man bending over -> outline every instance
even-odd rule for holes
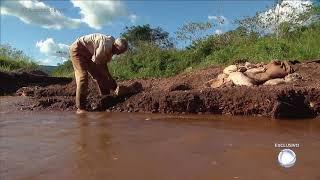
[[[101,95],[106,95],[110,93],[110,89],[114,91],[117,87],[117,83],[112,77],[108,70],[107,63],[111,61],[112,57],[114,54],[118,55],[127,51],[128,47],[128,42],[124,39],[119,38],[115,39],[111,36],[96,33],[87,35],[77,38],[75,42],[70,46],[70,53],[71,59],[75,73],[76,85],[77,85],[76,94],[76,101],[77,113],[81,113],[85,112],[86,99],[88,91],[88,72],[94,78],[97,83]]]

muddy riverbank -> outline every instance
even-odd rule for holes
[[[94,82],[90,79],[89,86],[89,93],[87,109],[91,111],[138,112],[180,113],[194,113],[201,114],[205,113],[218,114],[245,115],[253,115],[280,118],[306,118],[319,116],[320,112],[320,65],[319,61],[305,63],[297,63],[292,65],[296,72],[302,76],[301,80],[290,83],[273,86],[261,86],[247,87],[239,86],[216,88],[216,89],[205,87],[204,83],[209,80],[214,78],[222,72],[223,67],[212,67],[205,69],[187,73],[182,73],[170,78],[154,79],[139,79],[120,82],[118,83],[128,86],[133,84],[138,87],[139,91],[124,97],[117,97],[112,95],[103,97],[99,96]],[[75,94],[75,81],[65,85],[57,84],[43,87],[39,86],[30,86],[24,87],[18,90],[16,94],[30,97],[26,104],[20,104],[23,109],[30,110],[75,110],[75,104],[74,98]]]

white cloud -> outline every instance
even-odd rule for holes
[[[210,20],[215,20],[218,24],[223,25],[227,25],[229,23],[227,18],[223,16],[213,16],[209,15],[208,18]]]
[[[221,29],[216,29],[214,33],[218,35],[222,34],[223,33]]]
[[[69,55],[69,46],[65,44],[60,43],[56,43],[52,38],[48,38],[45,40],[41,40],[36,43],[36,47],[38,47],[41,53],[42,53],[48,57],[46,59],[41,61],[40,63],[49,64],[54,63],[54,60],[60,60],[65,61],[68,59]]]
[[[133,25],[134,24],[135,24],[138,17],[137,15],[133,14],[129,15],[128,17]]]
[[[44,28],[62,29],[63,28],[78,28],[81,22],[79,19],[75,19],[69,18],[60,13],[57,9],[51,7],[41,2],[35,0],[23,1],[12,1],[6,0],[1,2],[1,15],[9,15],[14,16],[18,18],[22,21],[28,24],[35,24],[40,26]]]
[[[71,1],[74,7],[76,7],[80,8],[80,13],[82,17],[82,21],[89,25],[89,27],[96,29],[101,29],[103,25],[111,23],[114,17],[119,16],[125,16],[126,14],[126,10],[124,5],[122,2],[113,0],[94,1],[82,0],[84,1],[72,0]]]
[[[85,0],[81,1],[77,0],[70,0],[74,7],[80,8],[79,14],[82,16],[81,19],[76,19],[68,17],[64,15],[57,9],[49,6],[43,2],[36,0],[24,0],[16,1],[5,0],[1,2],[1,15],[7,15],[14,16],[18,18],[25,23],[38,25],[44,28],[52,29],[73,28],[78,28],[82,23],[86,23],[90,27],[96,29],[101,29],[103,25],[110,24],[113,19],[118,16],[127,16],[125,5],[121,1],[115,0],[99,0],[93,1]],[[132,23],[135,23],[137,16],[131,13],[128,17]]]
[[[268,10],[263,13],[259,14],[259,19],[262,24],[267,27],[272,31],[283,22],[288,22],[298,24],[302,24],[303,22],[299,20],[299,16],[304,13],[310,10],[310,6],[312,5],[312,1],[306,0],[285,0],[280,3],[282,4],[278,4],[273,8]]]

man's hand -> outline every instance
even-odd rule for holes
[[[118,97],[119,96],[123,97],[128,96],[141,92],[143,89],[142,84],[136,81],[137,82],[134,82],[128,86],[120,85],[119,85],[115,91],[115,93]]]
[[[114,91],[117,89],[117,84],[115,80],[111,77],[110,80],[110,89]]]
[[[121,85],[117,87],[115,91],[115,94],[118,96],[125,96],[128,92],[128,88],[125,86]]]
[[[106,66],[106,72],[108,79],[110,82],[110,89],[114,91],[115,91],[117,87],[117,83],[116,82],[112,77],[109,71],[108,66]]]

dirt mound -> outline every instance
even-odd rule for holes
[[[36,70],[38,69],[34,70],[23,69],[19,69],[13,72],[16,73],[26,73],[35,75],[48,76],[50,76],[48,74],[40,70]]]
[[[210,113],[221,114],[244,115],[259,115],[278,118],[291,118],[314,117],[320,114],[320,64],[316,62],[311,62],[307,63],[297,63],[293,65],[294,69],[302,76],[301,80],[291,83],[274,86],[266,86],[242,87],[238,86],[218,88],[214,89],[203,86],[205,82],[216,77],[222,72],[223,67],[212,67],[205,69],[187,73],[182,73],[174,77],[159,79],[140,79],[124,81],[118,83],[119,85],[130,86],[137,85],[142,86],[141,90],[122,97],[117,97],[114,95],[110,95],[102,97],[98,95],[98,91],[94,81],[90,78],[89,85],[89,93],[87,107],[88,110],[97,111],[117,111],[138,112],[183,113]],[[34,102],[32,106],[24,106],[28,109],[43,109],[66,110],[71,110],[75,109],[75,104],[74,100],[76,85],[74,81],[66,85],[53,85],[45,87],[31,87],[18,90],[21,94],[25,94],[33,97]]]
[[[47,86],[53,84],[57,84],[64,85],[71,82],[72,80],[71,78],[55,77],[51,77],[42,71],[36,70],[37,71],[23,72],[12,72],[8,73],[4,72],[0,72],[0,95],[2,95],[14,93],[20,88],[26,86]]]

